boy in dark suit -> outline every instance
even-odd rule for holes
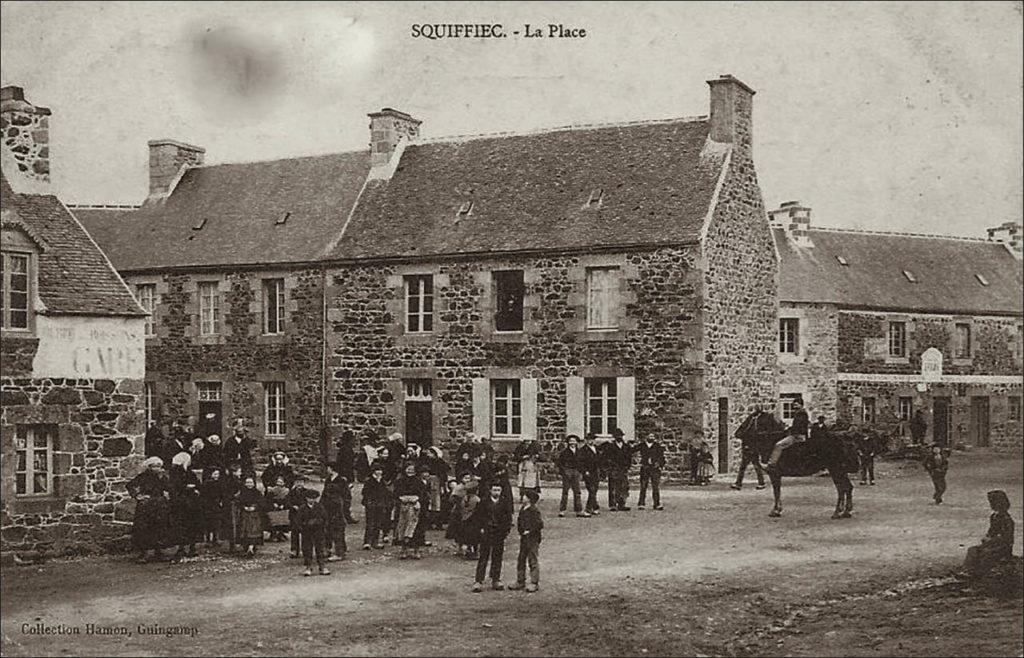
[[[322,503],[327,515],[327,550],[329,562],[343,560],[347,551],[345,536],[346,525],[345,510],[345,501],[351,497],[349,481],[339,474],[336,463],[327,463],[327,475],[323,488]]]
[[[501,581],[501,575],[505,540],[511,529],[513,511],[511,498],[504,494],[500,483],[495,483],[490,486],[489,494],[482,499],[474,512],[473,527],[479,528],[480,543],[479,548],[479,557],[476,570],[476,577],[473,592],[483,592],[483,582],[487,572],[488,563],[490,563],[490,574],[493,590],[503,590],[504,586]]]
[[[322,505],[317,501],[319,494],[316,490],[306,490],[305,495],[305,504],[297,511],[297,523],[301,533],[301,544],[305,567],[304,576],[312,576],[311,566],[314,552],[320,575],[330,575],[330,571],[324,566],[325,538],[325,533],[328,523],[327,514]]]
[[[525,589],[528,593],[537,591],[539,584],[539,547],[542,537],[543,520],[537,505],[540,496],[534,491],[527,491],[526,495],[528,503],[520,510],[517,522],[517,526],[521,539],[517,565],[517,583],[508,589],[515,590]],[[530,569],[530,584],[526,585],[526,573],[527,563]]]
[[[662,470],[665,465],[665,454],[664,447],[656,441],[653,433],[648,433],[646,440],[639,445],[638,450],[640,457],[640,489],[638,505],[638,509],[644,509],[646,505],[646,496],[649,484],[651,488],[653,507],[656,511],[664,509],[660,502],[660,479]]]

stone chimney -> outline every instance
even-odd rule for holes
[[[33,105],[25,100],[23,87],[8,86],[0,89],[0,134],[3,140],[2,157],[4,175],[15,191],[36,194],[51,194],[50,183],[49,126],[50,109]]]
[[[1024,247],[1024,226],[1021,222],[1007,221],[997,227],[987,229],[988,240],[1005,244],[1016,254],[1020,256]]]
[[[200,147],[168,139],[161,139],[148,141],[149,155],[149,199],[169,196],[184,169],[193,166],[201,166],[204,161],[205,149]]]
[[[811,218],[811,209],[801,205],[799,201],[788,201],[782,203],[779,208],[768,212],[770,224],[773,228],[780,228],[784,230],[787,236],[800,246],[813,246],[809,233]]]
[[[729,74],[722,74],[718,79],[706,81],[710,87],[710,138],[716,142],[729,143],[741,150],[749,156],[752,148],[752,99],[755,91],[739,80]]]
[[[384,108],[379,112],[369,113],[371,137],[370,148],[372,168],[377,168],[392,164],[392,158],[401,141],[413,142],[419,139],[419,127],[422,122],[405,113],[389,108]]]

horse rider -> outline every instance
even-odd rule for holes
[[[809,420],[807,412],[805,411],[802,397],[796,397],[793,402],[793,418],[787,436],[776,443],[771,454],[768,465],[769,470],[776,469],[783,450],[796,443],[801,443],[807,440],[809,425]]]

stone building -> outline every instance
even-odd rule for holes
[[[1021,447],[1022,359],[1024,355],[1022,340],[1022,276],[1019,224],[1009,223],[989,231],[989,240],[928,235],[870,232],[811,227],[810,209],[792,201],[769,213],[780,255],[779,365],[780,415],[788,417],[791,397],[801,394],[813,415],[888,425],[905,433],[910,416],[920,409],[928,425],[927,442],[1007,449]]]
[[[708,439],[722,471],[738,457],[728,438],[749,408],[775,400],[776,259],[752,158],[752,90],[729,75],[710,81],[710,117],[546,130],[528,134],[420,140],[420,120],[388,108],[370,115],[370,151],[246,164],[203,165],[203,149],[167,140],[150,143],[150,197],[137,211],[80,208],[76,212],[153,315],[147,343],[147,389],[153,402],[149,413],[213,415],[206,431],[220,429],[227,417],[247,417],[264,447],[282,447],[310,466],[343,429],[384,434],[398,430],[423,443],[450,446],[469,431],[489,435],[502,450],[525,438],[538,438],[550,449],[568,432],[594,431],[604,437],[616,426],[632,437],[653,431],[667,442],[673,470],[679,466],[684,441]]]
[[[142,446],[141,400],[144,376],[143,329],[145,313],[79,222],[49,190],[49,109],[27,103],[22,88],[5,87],[0,94],[0,123],[3,129],[3,164],[0,188],[2,297],[0,331],[0,466],[0,535],[5,556],[14,551],[68,552],[115,545],[125,538],[132,509],[124,481],[136,473]]]

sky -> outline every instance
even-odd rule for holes
[[[29,102],[51,108],[51,164],[55,191],[68,203],[140,203],[147,193],[147,140],[168,137],[206,147],[206,164],[263,160],[368,148],[368,112],[391,106],[423,119],[424,138],[708,114],[708,80],[729,72],[754,88],[754,157],[767,208],[795,199],[812,208],[812,223],[821,226],[982,236],[985,228],[1022,217],[1024,34],[1021,3],[610,3],[231,3],[9,2],[0,2],[0,82],[24,87]],[[423,39],[411,36],[414,23],[502,23],[507,33],[526,24],[586,29],[586,38]]]

